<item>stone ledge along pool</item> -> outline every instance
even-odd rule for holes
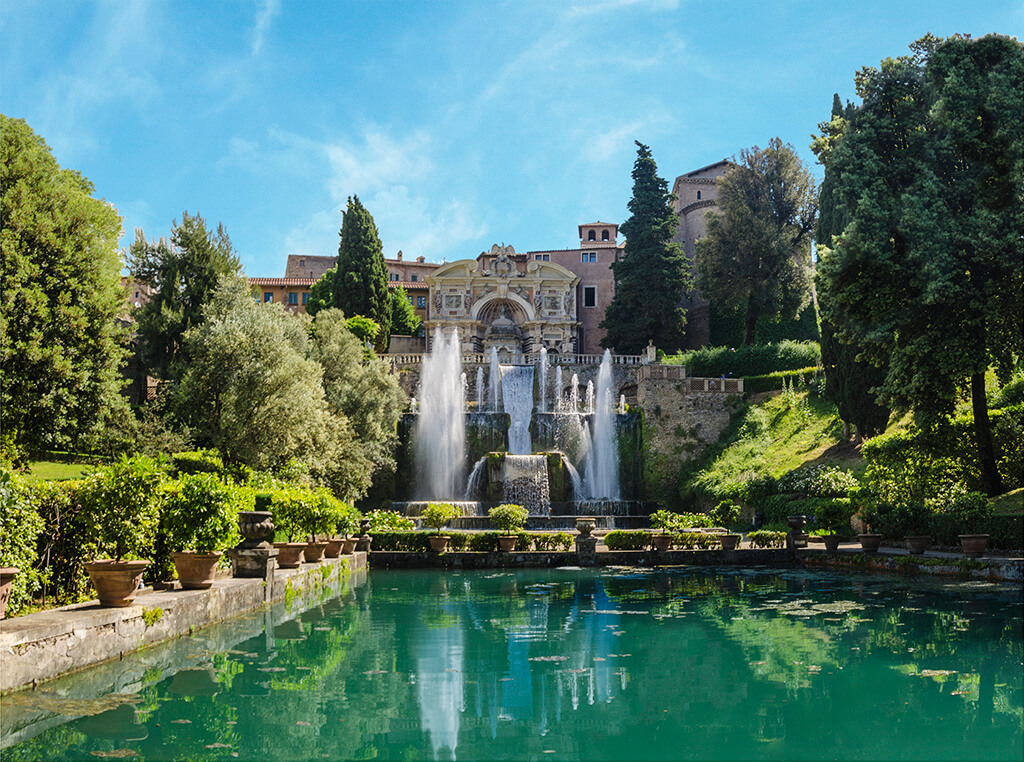
[[[1015,583],[901,578],[774,568],[567,568],[464,571],[370,570],[338,597],[280,604],[2,699],[3,760],[124,758],[163,759],[633,759],[1020,759],[1024,756],[1021,586]]]

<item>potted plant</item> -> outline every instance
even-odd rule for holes
[[[436,530],[436,534],[431,536],[429,540],[432,550],[441,553],[446,551],[450,537],[441,533],[441,529],[448,523],[461,515],[459,509],[448,503],[429,503],[426,509],[424,509],[421,517],[424,524],[429,528]]]
[[[328,541],[317,538],[326,536],[334,531],[342,514],[342,503],[326,490],[320,489],[315,492],[309,493],[297,502],[296,523],[299,532],[307,537],[307,542],[303,551],[306,563],[317,563],[323,560]]]
[[[490,509],[488,513],[491,523],[503,534],[498,538],[500,550],[504,552],[510,552],[514,549],[519,533],[524,527],[528,517],[528,512],[526,508],[515,504],[502,504]]]
[[[979,492],[967,492],[954,497],[947,510],[955,518],[957,527],[965,529],[975,529],[985,524],[991,515],[991,507],[985,495]],[[984,554],[989,536],[988,534],[958,534],[962,550],[965,555],[975,558]]]
[[[303,497],[300,490],[280,490],[271,496],[271,505],[273,505],[273,519],[278,536],[286,536],[287,540],[274,542],[273,546],[279,551],[277,558],[277,567],[285,569],[298,568],[302,563],[306,542],[295,541],[301,534],[298,525],[301,501]]]
[[[657,530],[653,534],[651,540],[656,550],[661,551],[668,551],[674,539],[674,533],[682,529],[682,518],[674,512],[662,509],[650,514],[650,524],[652,529]]]
[[[158,521],[158,506],[153,493],[166,476],[153,460],[139,456],[131,459],[123,458],[119,463],[98,472],[83,481],[78,496],[88,528],[87,539],[95,548],[98,559],[84,565],[103,607],[125,607],[131,604],[141,584],[143,574],[150,562],[140,556],[152,552]]]
[[[179,581],[183,589],[206,589],[212,586],[223,552],[238,542],[237,525],[237,505],[234,490],[212,473],[195,473],[183,476],[164,490],[161,511],[160,528],[172,557]]]
[[[337,531],[343,537],[341,553],[347,555],[353,554],[358,540],[354,535],[359,531],[362,514],[353,506],[345,504],[347,509],[342,515],[338,522]]]
[[[827,552],[837,552],[841,536],[849,534],[850,529],[850,521],[855,509],[849,498],[837,498],[819,507],[816,516],[818,523],[823,531],[822,536]]]
[[[711,515],[714,522],[720,526],[725,528],[734,523],[739,516],[741,510],[740,506],[727,499],[722,501],[712,510]],[[723,550],[735,550],[742,538],[742,535],[729,532],[718,536]]]

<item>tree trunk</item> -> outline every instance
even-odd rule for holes
[[[977,373],[971,376],[971,387],[975,434],[981,471],[983,489],[987,495],[992,496],[1002,494],[1005,490],[997,470],[986,397],[984,373]]]
[[[842,438],[843,441],[849,440],[851,435],[851,429],[849,421],[843,421]]]
[[[752,295],[748,300],[748,304],[745,322],[745,333],[743,345],[748,346],[753,345],[755,331],[759,310]]]
[[[860,426],[855,424],[854,427],[854,444],[858,446],[863,444],[864,439],[862,430]]]

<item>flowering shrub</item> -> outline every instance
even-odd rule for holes
[[[794,470],[787,473],[778,480],[778,492],[802,493],[818,497],[838,497],[845,496],[849,490],[857,487],[859,483],[853,475],[840,469],[835,466],[819,465]]]
[[[391,531],[410,531],[415,529],[415,521],[395,511],[387,510],[376,510],[369,513],[366,517],[369,521],[369,529],[370,533],[375,533]]]

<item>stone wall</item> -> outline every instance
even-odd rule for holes
[[[742,383],[732,380],[687,378],[683,366],[646,366],[641,372],[637,392],[637,401],[644,413],[644,470],[646,499],[656,501],[664,508],[681,510],[690,508],[679,504],[679,475],[682,464],[699,457],[717,440],[728,424],[733,410],[742,397]]]

